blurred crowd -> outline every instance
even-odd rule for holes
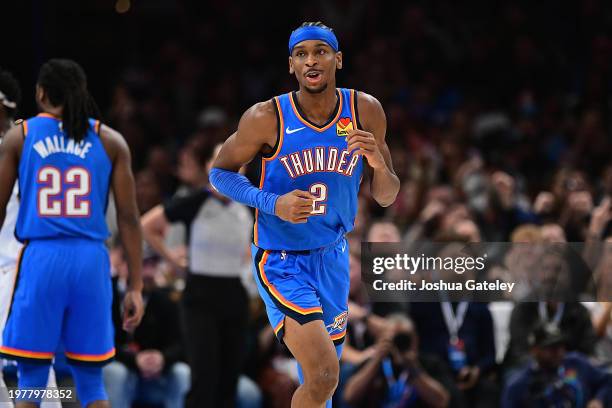
[[[347,340],[334,407],[445,407],[612,406],[612,305],[608,303],[551,302],[529,303],[373,303],[366,296],[360,281],[360,243],[437,241],[546,243],[583,242],[596,285],[612,284],[602,280],[612,272],[612,98],[612,4],[604,1],[558,2],[554,1],[466,2],[445,1],[392,3],[360,0],[313,1],[272,12],[258,3],[238,3],[159,0],[132,10],[115,35],[134,36],[118,45],[128,57],[112,69],[115,80],[105,90],[109,101],[102,104],[105,122],[124,134],[133,152],[139,209],[143,214],[174,197],[187,195],[206,185],[206,168],[214,147],[234,131],[241,113],[251,104],[296,88],[287,68],[285,44],[291,30],[305,20],[322,21],[337,32],[346,67],[338,73],[338,85],[370,93],[380,99],[388,118],[387,139],[402,187],[396,203],[388,208],[378,208],[370,197],[367,181],[363,183],[355,229],[351,234],[351,301]],[[147,382],[164,375],[164,384],[151,399],[180,401],[189,388],[189,360],[181,348],[180,300],[185,284],[188,252],[185,227],[175,226],[164,236],[172,254],[163,258],[148,246],[144,269],[149,306],[142,327],[132,335],[118,340],[118,361],[107,374],[108,386],[125,399],[127,383],[132,400],[155,393],[145,391]],[[249,318],[244,334],[244,363],[236,387],[237,406],[288,407],[297,383],[297,371],[286,349],[276,341],[254,286],[249,258],[245,260],[242,280],[249,296]],[[117,245],[112,257],[118,299],[125,274],[125,262]],[[458,333],[449,333],[446,315],[462,318]],[[247,175],[256,175],[257,168],[246,168]],[[137,378],[146,383],[138,394]]]

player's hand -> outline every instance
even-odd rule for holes
[[[386,164],[373,134],[362,130],[354,129],[349,131],[346,140],[348,143],[348,151],[351,152],[356,149],[355,154],[359,154],[365,156],[369,165],[375,169],[385,168]]]
[[[275,215],[285,221],[293,223],[306,223],[308,218],[313,210],[313,204],[315,197],[307,191],[295,190],[283,195],[277,199],[275,209]]]
[[[141,291],[135,290],[129,290],[125,295],[123,302],[123,329],[128,332],[132,332],[140,323],[144,313],[144,306]]]

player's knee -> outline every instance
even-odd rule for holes
[[[50,365],[24,362],[18,362],[18,384],[20,388],[44,388],[46,387],[49,375]]]
[[[75,382],[78,397],[81,402],[82,406],[86,407],[95,402],[104,401],[108,399],[104,386],[103,380],[102,367],[96,367],[78,366],[76,365],[71,367],[72,374]],[[99,406],[104,406],[104,404],[96,404]]]
[[[308,390],[314,400],[322,402],[328,400],[333,394],[338,384],[339,378],[339,365],[338,360],[334,359],[333,361],[322,361],[313,371],[310,375],[306,377],[309,384]]]

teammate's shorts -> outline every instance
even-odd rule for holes
[[[60,240],[35,240],[25,246],[20,257],[12,298],[3,335],[3,344],[0,348],[0,355],[7,358],[45,364],[50,364],[61,340],[68,362],[73,364],[102,365],[112,359],[115,353],[114,344],[114,331],[112,321],[112,290],[108,252],[102,242],[79,239],[64,239]]]
[[[2,330],[6,321],[12,292],[15,279],[16,269],[16,263],[11,263],[0,266],[0,330]],[[0,345],[2,344],[0,337]]]
[[[284,331],[284,320],[287,315],[301,324],[319,319],[323,321],[331,338],[336,345],[341,344],[345,339],[348,313],[349,277],[349,250],[347,240],[343,237],[337,242],[327,247],[305,251],[264,250],[252,244],[252,255],[254,263],[254,273],[260,295],[265,302],[268,318],[278,339],[282,342]]]

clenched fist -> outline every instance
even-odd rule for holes
[[[307,223],[307,218],[311,215],[313,208],[313,202],[315,197],[306,191],[294,190],[285,194],[278,198],[275,208],[275,215],[285,221],[293,223]]]

